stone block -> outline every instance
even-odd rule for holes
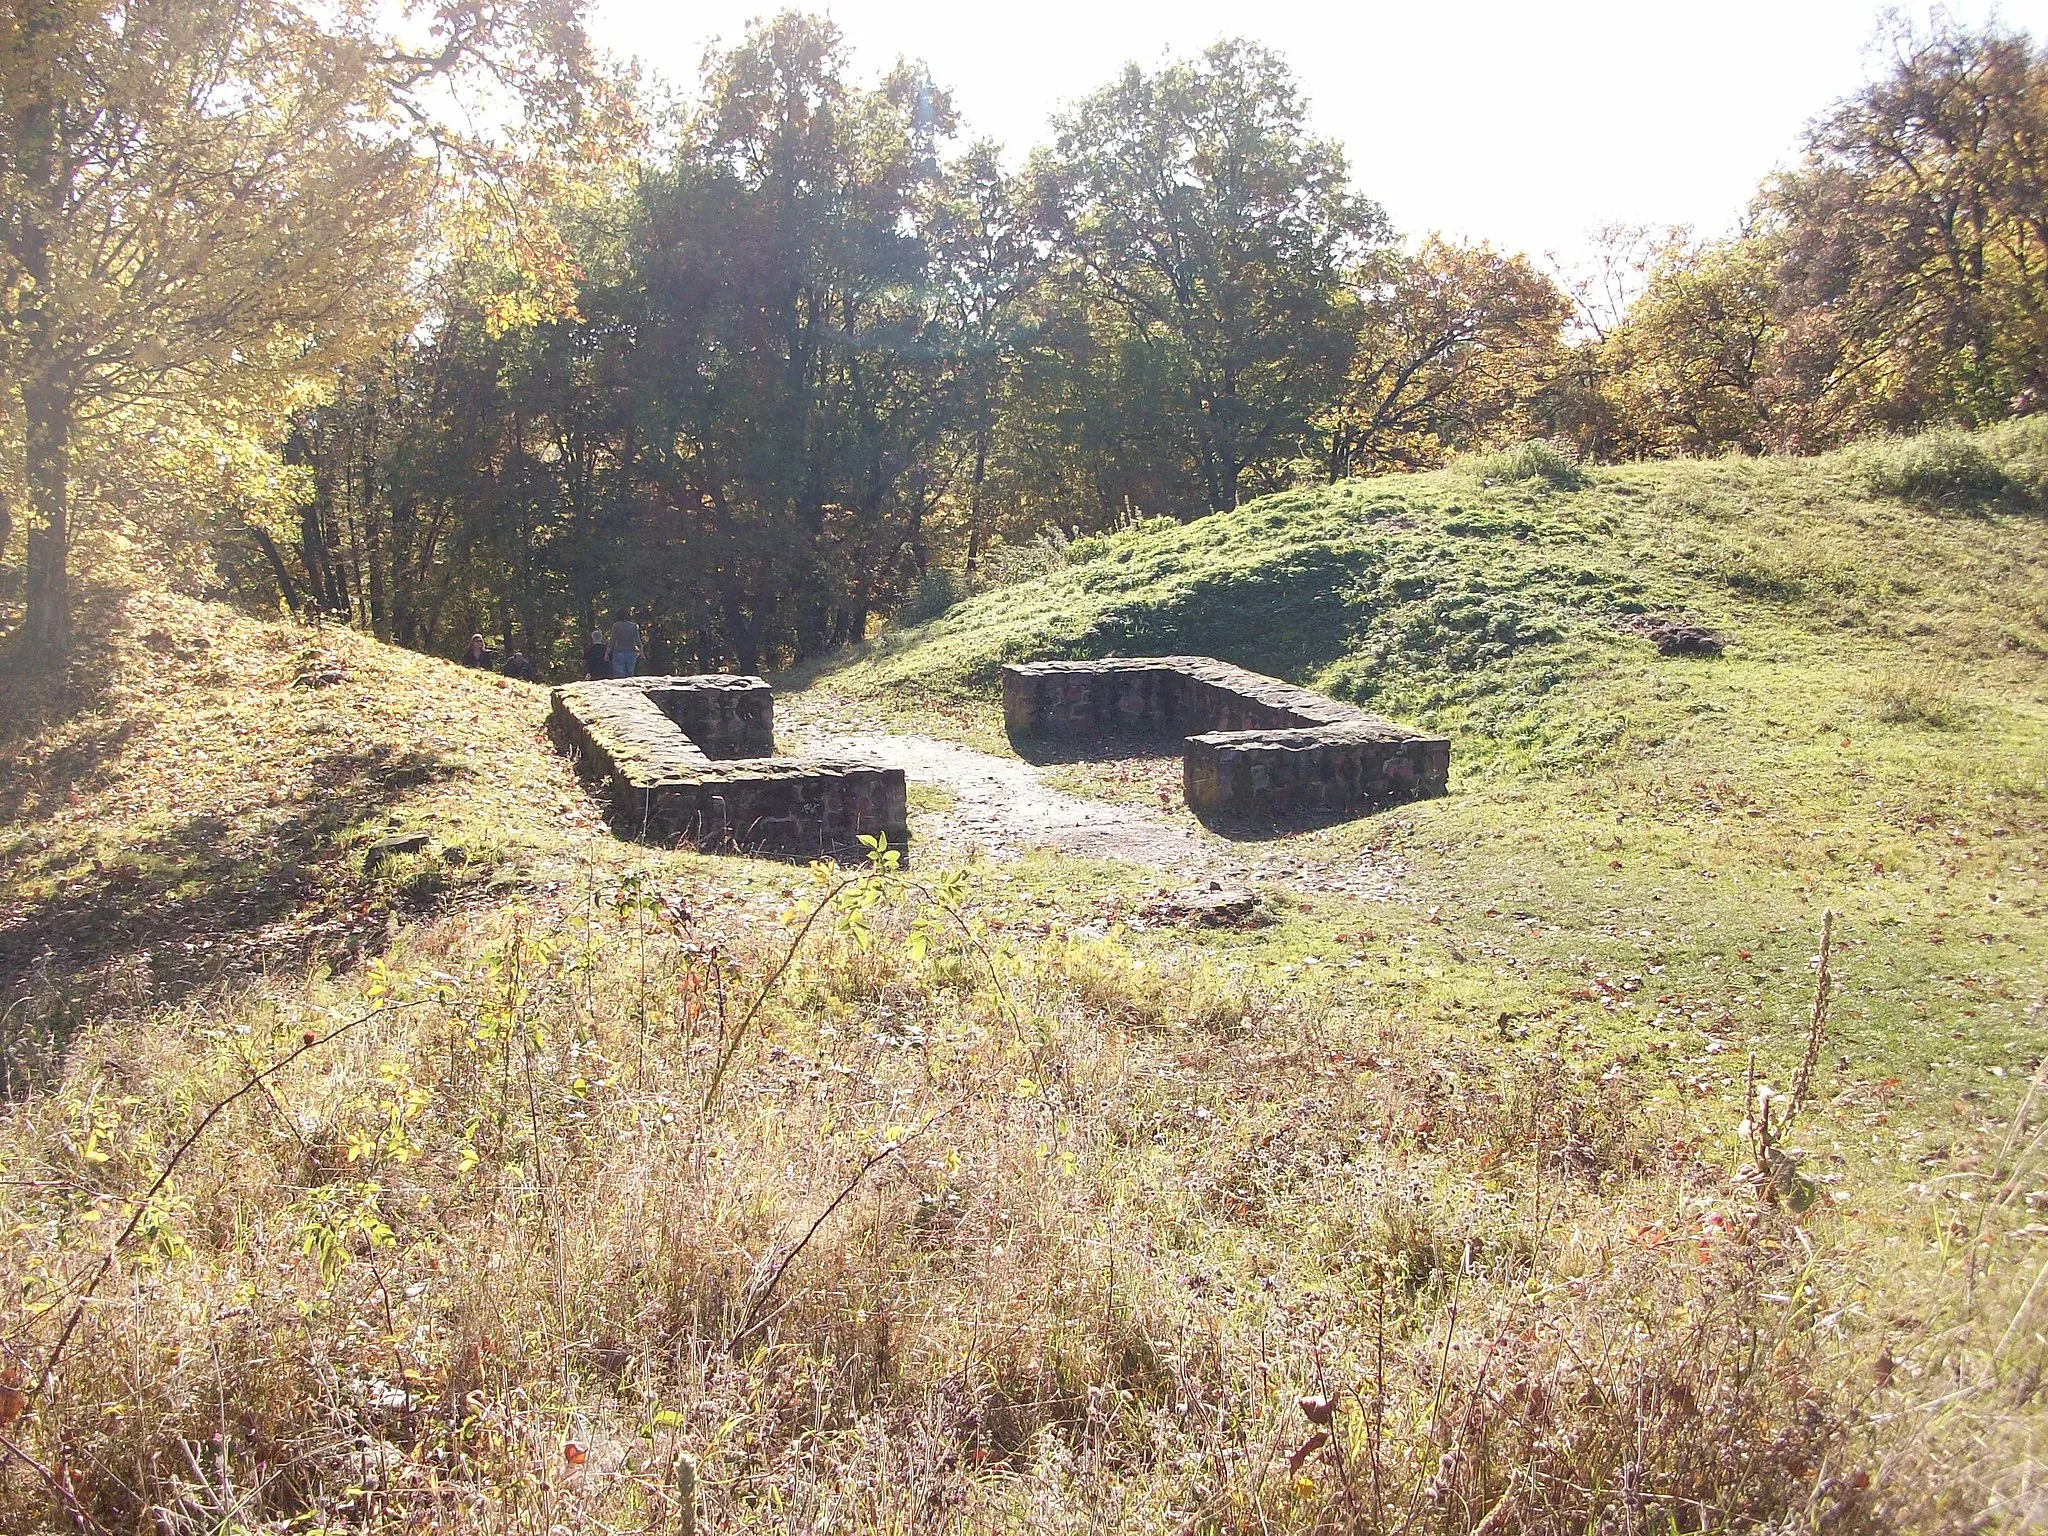
[[[651,840],[807,854],[851,851],[862,836],[884,836],[897,846],[907,845],[907,788],[903,771],[855,758],[773,758],[772,695],[760,678],[658,677],[570,684],[554,689],[548,727],[558,746],[575,754],[580,772],[607,783],[607,817],[620,834]]]
[[[1183,763],[1183,792],[1188,805],[1200,814],[1288,817],[1361,811],[1446,794],[1450,748],[1449,739],[1358,723],[1303,729],[1208,732],[1187,738]]]
[[[714,760],[761,758],[774,755],[773,698],[769,685],[759,677],[715,675],[660,676],[628,680],[643,689],[654,703],[704,753]]]
[[[1294,685],[1206,657],[1172,656],[1016,664],[1003,668],[1005,722],[1012,739],[1099,735],[1183,735],[1185,798],[1200,815],[1285,816],[1350,813],[1447,793],[1450,740],[1409,729]]]

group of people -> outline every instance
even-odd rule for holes
[[[642,646],[641,630],[630,612],[621,612],[607,635],[602,628],[593,628],[584,655],[586,675],[590,678],[630,678],[636,674]],[[494,659],[482,633],[472,634],[460,661],[464,667],[491,670]],[[536,666],[522,649],[514,648],[503,664],[502,671],[506,676],[529,681],[536,679]]]
[[[461,666],[487,670],[493,669],[493,657],[481,633],[471,635],[468,646],[460,658]],[[534,664],[522,649],[514,648],[501,668],[505,676],[531,681],[537,676]]]
[[[622,612],[617,617],[608,637],[601,628],[593,628],[585,652],[586,675],[590,678],[628,678],[635,675],[642,646],[641,631],[630,612]]]

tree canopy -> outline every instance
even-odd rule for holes
[[[423,243],[434,180],[427,155],[482,156],[495,148],[450,130],[429,96],[480,73],[554,127],[579,115],[587,57],[573,11],[539,0],[486,9],[450,0],[415,38],[378,32],[366,11],[347,6],[324,16],[269,0],[11,0],[0,8],[0,359],[19,390],[27,512],[27,643],[60,655],[68,639],[69,493],[77,435],[120,407],[175,398],[208,400],[278,379],[330,371],[393,319],[398,292]]]
[[[1036,567],[1074,536],[1150,516],[1197,517],[1302,481],[1416,469],[1534,437],[1591,457],[1819,450],[1856,435],[2041,410],[2048,387],[2048,60],[2028,37],[1997,28],[1900,31],[1888,70],[1814,123],[1802,162],[1765,185],[1736,235],[1612,230],[1595,269],[1573,278],[1520,254],[1433,236],[1401,241],[1274,53],[1241,39],[1118,78],[1072,105],[1029,157],[963,138],[951,95],[911,62],[865,78],[829,20],[783,12],[706,58],[697,90],[664,115],[587,49],[574,0],[479,8],[448,0],[400,36],[354,7],[314,16],[276,3],[8,0],[0,24],[0,606],[25,599],[26,652],[62,659],[69,552],[85,530],[115,528],[186,578],[342,615],[408,645],[452,650],[473,630],[565,667],[592,626],[636,609],[657,665],[771,669],[868,636],[879,620]]]
[[[1058,121],[1055,145],[1035,162],[1047,231],[1087,291],[1115,314],[1133,346],[1150,355],[1170,389],[1192,407],[1181,413],[1188,460],[1210,509],[1235,507],[1247,481],[1267,489],[1277,465],[1305,449],[1316,407],[1336,391],[1354,340],[1344,305],[1345,279],[1389,234],[1383,213],[1351,190],[1343,151],[1306,131],[1306,108],[1283,61],[1265,49],[1234,40],[1149,76],[1136,66]]]

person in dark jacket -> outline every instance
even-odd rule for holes
[[[608,678],[611,674],[609,647],[601,628],[594,628],[591,633],[584,654],[586,677],[593,680]]]
[[[491,664],[489,652],[480,633],[471,636],[468,646],[460,659],[461,665],[473,668],[489,668]]]
[[[616,678],[630,678],[635,675],[642,639],[640,628],[633,618],[630,610],[620,612],[610,634],[611,675]]]
[[[521,649],[515,649],[507,660],[503,669],[505,676],[521,680],[533,681],[536,675],[534,664]]]

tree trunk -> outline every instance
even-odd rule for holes
[[[259,525],[251,524],[247,526],[270,566],[287,610],[296,614],[300,608],[300,603],[287,566],[280,551],[269,533]]]
[[[758,609],[751,613],[738,598],[729,595],[724,602],[726,635],[742,674],[751,675],[758,673],[760,651],[757,614]]]
[[[53,671],[62,670],[70,645],[70,609],[68,579],[68,484],[72,405],[69,391],[43,377],[24,384],[28,505],[24,642],[29,663]]]
[[[20,315],[25,365],[22,376],[28,516],[25,573],[24,659],[30,666],[54,672],[64,669],[71,636],[68,572],[68,479],[74,403],[74,381],[62,358],[62,343],[52,299],[51,241],[67,194],[69,173],[59,147],[59,105],[46,88],[21,106],[19,256],[27,284]],[[28,54],[39,53],[45,31],[60,25],[57,6],[30,5],[16,45]]]
[[[983,495],[987,464],[988,431],[985,426],[976,432],[976,453],[969,502],[969,536],[965,564],[965,578],[970,589],[977,574],[983,544]]]
[[[324,558],[324,543],[318,509],[319,500],[317,490],[315,497],[302,506],[300,514],[300,548],[302,563],[306,570],[310,593],[309,602],[317,617],[325,616],[330,608],[331,581]]]

